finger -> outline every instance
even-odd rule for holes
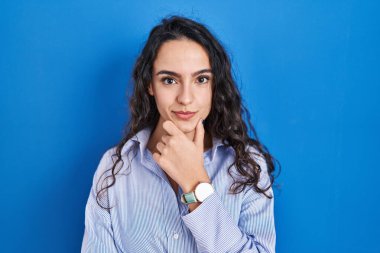
[[[203,120],[201,117],[196,127],[196,130],[194,135],[194,139],[193,141],[197,147],[202,148],[203,151],[204,141],[204,137],[205,131],[203,125]]]
[[[163,153],[163,150],[165,146],[162,142],[158,142],[156,145],[156,147],[161,154]]]
[[[172,121],[168,120],[164,122],[163,125],[164,130],[170,135],[172,136],[177,135],[183,134],[182,133],[182,131],[177,128],[177,127]]]
[[[164,135],[161,137],[161,141],[166,145],[167,145],[170,137],[169,135]]]
[[[166,172],[169,172],[169,168],[170,168],[168,163],[163,156],[158,153],[153,153],[153,158],[155,161],[160,167],[161,168]]]
[[[160,164],[160,160],[161,156],[159,153],[153,153],[153,158],[157,164],[161,166]]]

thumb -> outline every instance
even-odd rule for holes
[[[203,120],[201,117],[196,127],[195,132],[194,138],[193,142],[194,142],[196,146],[202,148],[203,151],[204,141],[204,136],[205,132],[203,124]]]

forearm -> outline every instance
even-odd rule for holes
[[[200,205],[199,205],[190,213],[182,217],[185,224],[192,233],[197,243],[198,247],[201,252],[274,252],[274,235],[267,241],[263,243],[258,242],[255,237],[255,234],[247,234],[242,231],[222,205],[220,198],[217,194],[213,194]],[[270,227],[263,229],[269,229],[264,233],[269,234],[274,233]]]

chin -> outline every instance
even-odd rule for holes
[[[176,126],[184,133],[189,133],[194,131],[196,127],[196,123],[190,122],[185,122],[187,123],[181,122],[175,122]]]

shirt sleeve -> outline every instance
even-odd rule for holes
[[[256,193],[252,188],[245,192],[238,223],[237,225],[225,208],[217,192],[215,192],[211,195],[194,210],[192,212],[182,216],[182,220],[192,233],[196,241],[199,252],[218,252],[222,253],[227,252],[261,252],[274,253],[276,236],[274,218],[274,197],[270,199],[264,195]],[[268,182],[269,178],[264,167],[260,164],[263,171],[259,186]],[[272,188],[266,192],[268,195],[273,196]]]
[[[113,235],[113,231],[111,223],[111,219],[109,211],[99,206],[96,200],[96,186],[100,176],[105,171],[109,161],[109,156],[107,151],[103,156],[99,164],[94,176],[93,181],[88,200],[86,205],[85,212],[85,229],[81,249],[81,253],[88,253],[92,252],[103,253],[111,253],[118,252],[114,242]],[[102,182],[100,180],[99,186]]]

